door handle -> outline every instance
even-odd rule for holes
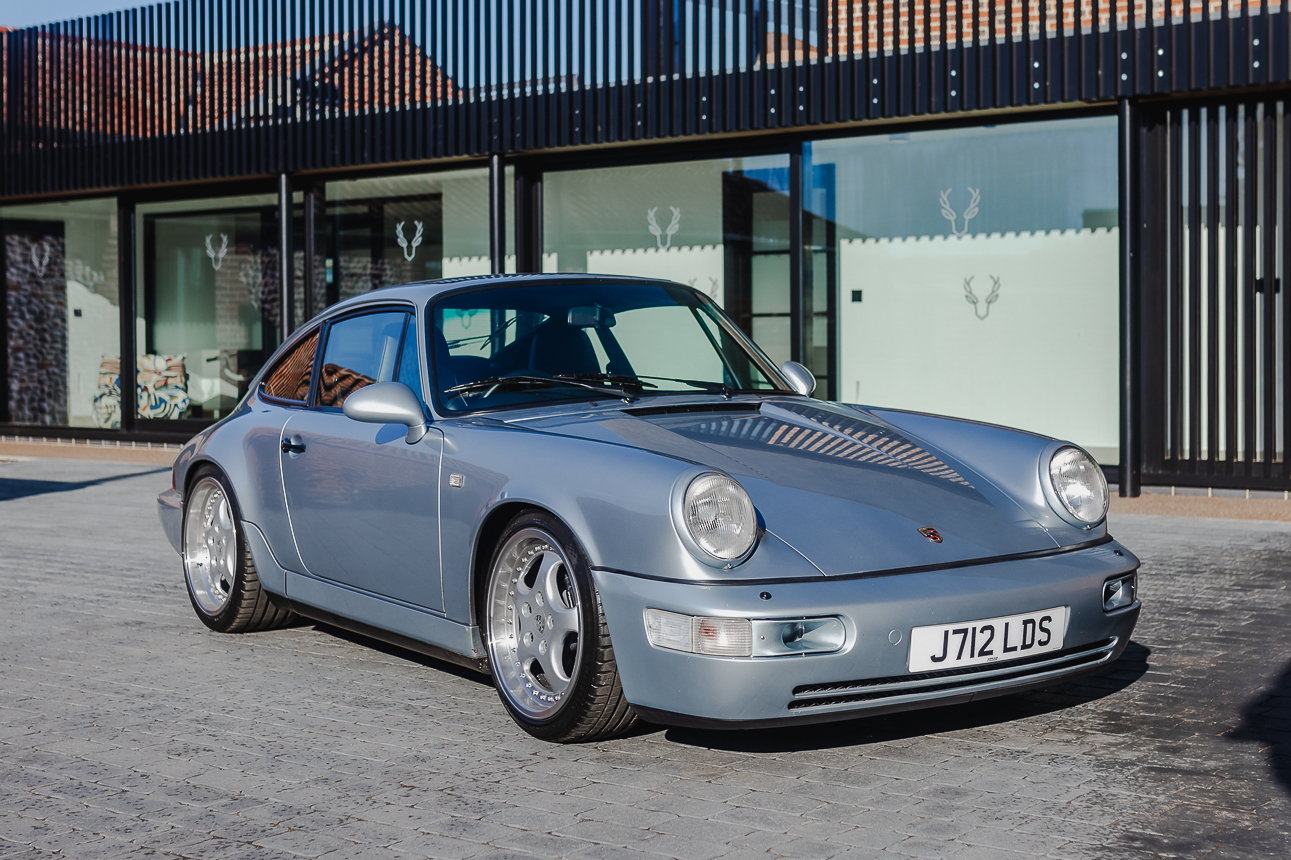
[[[293,442],[287,438],[283,438],[281,444],[281,450],[283,454],[292,453],[304,453],[306,449],[305,443],[299,441]]]

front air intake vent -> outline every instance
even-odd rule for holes
[[[728,414],[732,413],[755,414],[759,412],[761,404],[756,402],[734,402],[704,403],[694,403],[633,407],[620,409],[623,413],[638,417],[644,417],[691,413]]]
[[[965,688],[1005,681],[1022,681],[1031,676],[1057,675],[1083,668],[1090,668],[1107,663],[1118,641],[1112,638],[1004,664],[993,664],[917,674],[798,686],[793,690],[794,700],[788,706],[790,710],[798,710],[861,703],[901,697],[951,695]]]

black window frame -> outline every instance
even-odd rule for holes
[[[330,329],[335,324],[359,317],[377,313],[401,312],[406,316],[400,338],[400,354],[396,361],[394,370],[397,375],[402,356],[402,338],[406,336],[410,317],[415,317],[417,310],[416,305],[410,302],[393,301],[367,304],[351,309],[325,320],[320,324],[321,334],[319,348],[316,353],[307,408],[321,412],[332,413],[343,413],[343,406],[329,406],[318,403],[318,392],[321,379],[321,369],[327,343],[330,338]]]

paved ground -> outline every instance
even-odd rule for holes
[[[677,858],[810,857],[1107,858],[1156,856],[1266,858],[1291,855],[1291,526],[1280,523],[1122,516],[1112,529],[1145,558],[1141,591],[1148,608],[1125,660],[1106,674],[1075,685],[968,706],[803,730],[727,733],[652,729],[630,738],[590,746],[554,747],[530,740],[510,723],[484,679],[312,625],[238,638],[210,633],[192,617],[175,556],[157,526],[153,498],[169,478],[155,467],[48,460],[0,464],[0,857],[260,857],[499,856]]]

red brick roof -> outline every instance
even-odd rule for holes
[[[382,25],[371,29],[206,54],[45,32],[23,58],[23,75],[36,75],[48,84],[24,89],[38,101],[18,106],[21,113],[40,118],[40,125],[80,132],[152,136],[274,120],[288,113],[325,117],[404,109],[446,98],[461,98],[461,90],[432,62],[426,52],[397,27]],[[67,80],[65,69],[94,69],[113,84],[98,91],[79,91],[89,87],[87,80]]]

